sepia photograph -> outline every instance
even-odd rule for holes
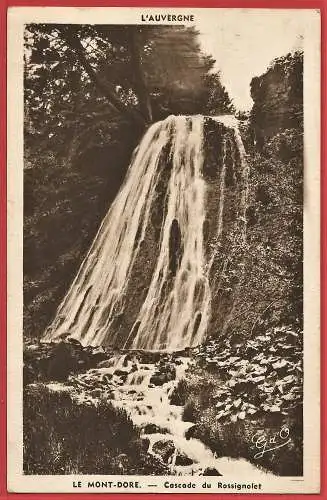
[[[83,491],[152,491],[237,493],[289,492],[282,480],[292,478],[294,488],[304,486],[306,449],[304,434],[306,411],[319,412],[319,385],[315,370],[319,365],[319,281],[315,256],[320,237],[312,231],[319,226],[319,151],[309,139],[319,135],[319,99],[311,72],[316,60],[319,81],[319,11],[240,9],[112,9],[92,19],[92,8],[76,13],[76,17],[43,13],[19,18],[19,61],[11,60],[20,70],[21,97],[18,103],[22,139],[11,138],[21,144],[13,170],[22,167],[16,190],[22,201],[12,207],[22,217],[21,246],[21,298],[11,305],[21,318],[8,333],[20,353],[12,365],[18,386],[12,397],[21,403],[16,451],[21,459],[21,478],[31,481],[26,491],[39,491],[43,475],[59,485],[59,477],[81,479]],[[305,492],[319,492],[319,448],[310,459],[313,478]],[[306,141],[305,104],[312,108],[314,126]],[[303,278],[311,254],[313,284]],[[314,251],[305,254],[306,227]],[[310,418],[314,424],[313,447],[320,422]],[[311,382],[311,406],[304,403]],[[305,88],[311,92],[312,104],[305,101]],[[77,485],[69,480],[66,492]],[[313,151],[308,164],[306,151]],[[13,260],[12,276],[18,271]]]

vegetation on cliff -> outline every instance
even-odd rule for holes
[[[233,292],[232,306],[226,315],[223,329],[211,333],[214,338],[199,348],[195,366],[187,373],[187,377],[180,382],[172,397],[172,403],[184,405],[184,419],[193,421],[195,425],[188,432],[189,437],[198,437],[210,446],[217,454],[244,457],[281,475],[302,475],[303,363],[303,239],[302,228],[303,206],[303,118],[302,95],[303,54],[298,52],[273,61],[265,74],[253,79],[251,87],[254,104],[250,116],[242,116],[241,128],[250,164],[249,197],[247,212],[247,239],[243,245],[235,232],[229,235],[232,246],[239,244],[240,251],[232,254],[228,245],[220,249],[225,269],[219,292],[226,301]],[[252,437],[256,435],[263,439],[275,438],[284,427],[289,433],[292,442],[283,449],[254,458],[256,451]]]
[[[275,67],[273,63],[266,74],[256,79],[256,85],[260,86],[260,94],[253,93],[254,103],[250,118],[241,125],[242,133],[248,156],[250,167],[246,241],[242,242],[237,232],[230,232],[228,236],[230,244],[220,248],[221,261],[224,265],[224,274],[219,286],[221,301],[228,301],[228,297],[232,294],[232,306],[226,312],[223,327],[217,332],[209,332],[214,336],[230,336],[236,334],[244,338],[244,342],[261,335],[269,328],[291,325],[295,328],[302,328],[303,304],[302,292],[303,268],[303,126],[299,116],[303,111],[300,103],[296,101],[298,126],[286,129],[284,123],[290,123],[293,113],[292,105],[294,90],[292,86],[288,86],[288,93],[280,103],[275,97],[282,74],[288,82],[290,64],[293,81],[301,86],[303,66],[299,63],[304,60],[301,54],[296,53],[277,60],[278,75],[279,81],[275,81]],[[263,106],[269,109],[270,105],[279,110],[275,117],[276,123],[267,111],[267,118],[260,111]],[[256,127],[260,127],[262,140],[259,145],[253,133]],[[238,251],[230,252],[234,246]],[[282,80],[283,90],[286,83]],[[296,96],[301,92],[297,88]],[[272,123],[275,128],[273,134]]]

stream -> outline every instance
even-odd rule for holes
[[[178,383],[185,375],[186,370],[194,361],[190,358],[182,356],[175,358],[173,364],[176,369],[176,375],[173,380],[163,382],[157,381],[158,386],[151,382],[159,374],[158,363],[150,362],[143,362],[129,354],[123,355],[118,354],[101,363],[98,368],[91,369],[86,372],[70,377],[69,381],[72,385],[65,385],[57,383],[47,384],[50,390],[69,390],[73,399],[80,404],[97,404],[99,398],[108,398],[115,407],[124,409],[130,417],[134,424],[142,429],[141,438],[149,440],[148,452],[169,466],[170,474],[181,475],[201,475],[208,468],[218,470],[217,475],[230,476],[241,478],[266,478],[274,475],[263,471],[243,458],[234,459],[227,457],[218,457],[204,444],[198,439],[185,437],[186,432],[195,423],[182,420],[183,406],[174,405],[170,403],[170,398],[174,389]]]

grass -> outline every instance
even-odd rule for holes
[[[154,474],[159,475],[168,473],[162,465],[145,451],[149,441],[140,439],[139,431],[135,427],[125,411],[117,409],[107,402],[102,402],[97,406],[79,405],[73,401],[68,393],[50,391],[44,384],[34,384],[26,387],[24,393],[24,474],[49,474]]]

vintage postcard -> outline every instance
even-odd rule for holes
[[[11,7],[8,16],[8,491],[32,493],[320,493],[319,307],[320,299],[320,9],[121,8]]]

